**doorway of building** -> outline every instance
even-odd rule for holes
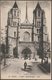
[[[17,48],[15,46],[13,49],[13,54],[14,58],[18,58]]]
[[[29,59],[27,58],[31,59],[31,54],[32,54],[31,50],[27,47],[22,51],[22,57],[25,59]]]

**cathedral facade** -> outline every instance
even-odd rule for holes
[[[36,54],[37,56],[37,51],[39,47],[39,38],[40,40],[39,35],[40,29],[42,22],[41,23],[42,19],[42,12],[43,14],[43,41],[45,52],[48,48],[48,44],[49,46],[48,39],[47,30],[46,25],[46,21],[44,9],[43,11],[42,8],[41,8],[39,3],[37,3],[37,5],[35,9],[35,11],[34,9],[32,15],[33,13],[33,19],[32,23],[29,22],[27,12],[27,2],[26,5],[26,17],[24,23],[21,23],[20,20],[20,11],[18,6],[16,2],[15,2],[12,8],[8,13],[8,19],[7,24],[8,36],[7,34],[8,38],[9,51],[9,55],[14,56],[16,54],[17,55],[15,52],[15,48],[17,48],[18,57],[21,58],[26,58],[24,57],[29,58],[35,58]]]

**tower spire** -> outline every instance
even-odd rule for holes
[[[29,24],[28,18],[27,9],[27,0],[26,1],[26,12],[25,19],[25,23]]]
[[[15,2],[13,6],[13,8],[18,8],[18,6],[16,0],[15,1]]]
[[[27,0],[26,3],[26,20],[28,20],[27,11]]]

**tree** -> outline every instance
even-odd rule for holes
[[[4,61],[4,67],[6,64],[6,48],[5,44],[1,44],[1,52],[3,53]]]
[[[6,26],[6,51],[7,55],[9,51],[9,47],[8,38],[8,26]]]

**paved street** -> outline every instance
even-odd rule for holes
[[[14,59],[7,59],[7,65],[4,68],[3,63],[1,64],[1,77],[3,79],[3,78],[7,78],[7,79],[10,78],[11,79],[11,78],[15,78],[16,79],[16,78],[20,78],[21,75],[21,78],[24,78],[23,76],[26,76],[26,78],[30,78],[31,75],[31,78],[42,78],[42,76],[44,76],[44,78],[48,78],[49,79],[50,78],[50,74],[46,74],[42,72],[42,71],[39,69],[39,67],[37,66],[40,63],[35,61],[35,60],[26,60],[27,63],[27,65],[30,65],[31,66],[31,70],[27,70],[27,71],[22,70],[24,69],[24,66],[23,67],[25,60],[16,59],[15,57]],[[27,77],[28,76],[28,77]]]

